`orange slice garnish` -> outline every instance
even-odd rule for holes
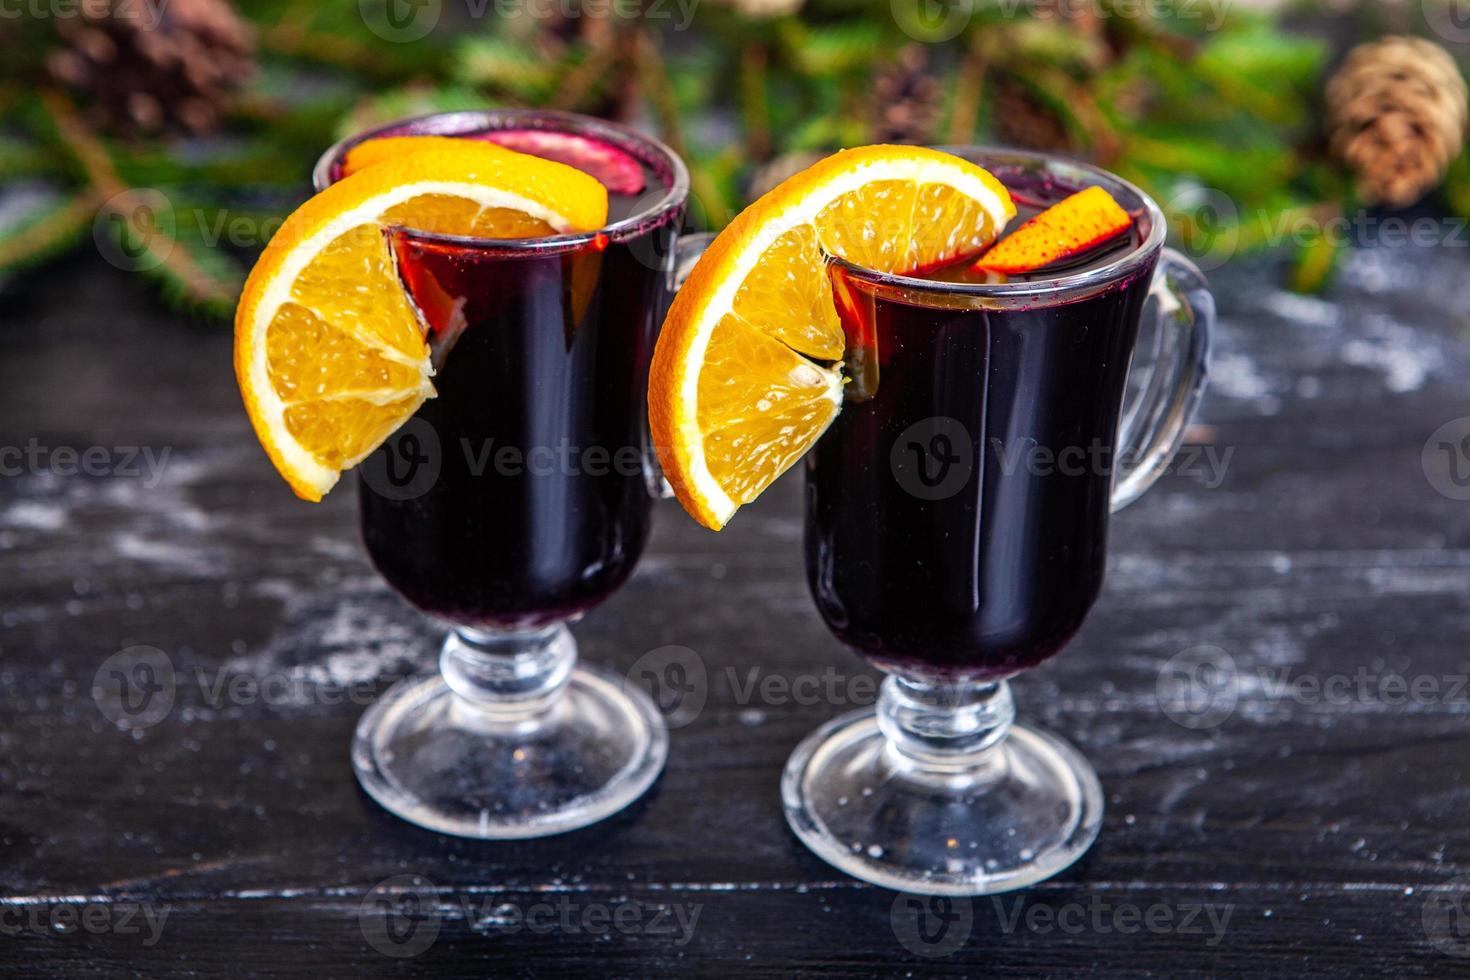
[[[597,229],[605,223],[608,197],[601,183],[571,167],[480,143],[445,139],[446,146],[428,147],[361,169],[311,198],[289,217],[260,256],[244,287],[235,318],[235,369],[245,406],[258,438],[278,470],[299,496],[316,502],[336,484],[341,472],[359,463],[434,394],[430,353],[423,327],[400,282],[384,232],[395,224],[422,231],[493,238],[516,238]]]
[[[1006,188],[983,168],[941,151],[905,146],[871,146],[841,152],[788,179],[746,209],[712,243],[679,292],[664,323],[651,368],[649,392],[651,428],[664,471],[686,509],[703,525],[717,530],[808,450],[841,408],[845,337],[834,303],[826,256],[832,254],[877,271],[904,272],[933,267],[978,252],[992,241],[1016,211]]]

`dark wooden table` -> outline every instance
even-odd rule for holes
[[[777,781],[786,755],[816,724],[871,697],[870,674],[827,635],[808,598],[800,561],[799,476],[788,477],[721,536],[706,532],[665,504],[652,550],[627,588],[576,628],[585,658],[623,672],[662,645],[694,650],[707,676],[705,704],[674,731],[668,769],[642,804],[597,828],[543,841],[494,845],[439,837],[391,819],[357,789],[346,752],[362,704],[396,676],[432,669],[439,635],[374,576],[357,542],[351,488],[314,507],[294,500],[257,449],[237,401],[227,331],[164,315],[140,285],[94,259],[79,259],[9,291],[0,306],[0,448],[0,529],[0,973],[54,977],[142,976],[945,975],[1470,975],[1470,581],[1469,420],[1426,443],[1441,425],[1470,414],[1470,252],[1450,247],[1360,251],[1326,299],[1279,292],[1270,268],[1239,267],[1216,274],[1223,312],[1212,388],[1195,434],[1228,463],[1217,481],[1203,455],[1115,520],[1107,589],[1073,648],[1015,683],[1023,717],[1067,735],[1099,768],[1108,802],[1104,829],[1091,854],[1057,879],[1013,895],[925,908],[838,874],[801,848],[782,822]],[[142,727],[114,724],[116,702],[92,695],[112,656],[138,662],[140,646],[156,648],[172,681],[170,710]]]

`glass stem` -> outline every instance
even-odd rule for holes
[[[566,624],[557,624],[540,630],[496,632],[457,627],[445,639],[440,658],[441,673],[463,707],[487,716],[488,721],[522,721],[547,711],[561,694],[576,664],[577,645]]]
[[[1007,682],[936,681],[891,675],[884,679],[877,708],[878,723],[901,767],[935,775],[963,775],[973,778],[989,771],[1004,773],[1004,755],[998,751],[1015,718],[1014,702]]]

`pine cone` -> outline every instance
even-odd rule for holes
[[[901,48],[895,61],[880,68],[873,79],[872,100],[876,111],[871,126],[872,140],[878,143],[926,144],[932,139],[939,116],[940,91],[937,80],[927,72],[927,54],[923,45],[912,43]]]
[[[1004,144],[1045,152],[1068,152],[1076,148],[1065,124],[1052,108],[1038,99],[1021,83],[1009,77],[1001,77],[994,82],[994,128],[997,139]]]
[[[172,0],[156,5],[111,0],[103,4],[81,4],[79,16],[55,19],[62,44],[47,56],[48,69],[55,78],[91,100],[90,111],[99,125],[121,134],[153,133],[171,127],[197,134],[212,129],[227,108],[233,92],[254,70],[254,33],[227,0]]]
[[[1452,57],[1442,48],[1424,39],[1394,36],[1355,48],[1326,87],[1329,137],[1333,151],[1357,173],[1359,192],[1367,202],[1399,207],[1409,205],[1440,183],[1449,165],[1464,148],[1467,118],[1467,86]]]

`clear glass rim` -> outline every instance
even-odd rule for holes
[[[959,298],[991,298],[1013,300],[1025,297],[1046,297],[1052,299],[1125,280],[1151,262],[1162,248],[1167,232],[1163,211],[1150,196],[1128,181],[1102,168],[1061,156],[1001,147],[975,146],[937,146],[940,150],[986,166],[992,164],[1040,167],[1070,182],[1085,186],[1098,185],[1136,199],[1147,214],[1150,226],[1145,241],[1127,253],[1097,268],[1061,275],[1049,280],[996,283],[961,283],[940,281],[877,271],[830,254],[828,260],[856,279],[879,286],[902,290],[909,294],[922,293]]]
[[[414,240],[465,248],[479,248],[527,253],[556,252],[583,246],[602,236],[615,240],[658,224],[686,202],[689,191],[689,175],[685,163],[668,145],[628,126],[564,111],[507,108],[503,109],[459,110],[403,118],[338,140],[321,155],[312,170],[313,185],[319,193],[332,183],[332,168],[352,147],[379,136],[411,128],[416,135],[448,135],[492,129],[517,127],[569,132],[625,147],[634,146],[643,150],[641,162],[651,164],[661,158],[668,166],[670,182],[662,196],[634,214],[594,230],[526,239],[498,239],[427,232],[400,225],[392,230],[411,235]]]

